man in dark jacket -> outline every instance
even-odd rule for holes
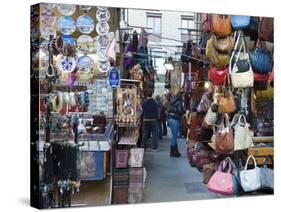
[[[179,90],[176,95],[171,97],[170,103],[168,109],[168,126],[171,128],[172,136],[171,146],[170,157],[180,157],[181,155],[178,150],[177,141],[178,134],[179,132],[179,128],[181,116],[185,114],[185,109],[183,105],[182,94],[181,90],[180,92]]]
[[[157,103],[152,97],[152,91],[150,91],[149,90],[147,100],[146,98],[142,104],[143,114],[143,132],[142,147],[146,148],[146,143],[150,135],[150,133],[152,133],[152,137],[153,145],[152,149],[153,151],[157,151],[158,149],[158,128],[157,124],[158,114],[158,107]]]

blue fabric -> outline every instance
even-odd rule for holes
[[[171,146],[176,146],[177,144],[177,140],[179,131],[179,127],[180,123],[179,120],[174,119],[170,118],[168,120],[168,125],[170,128],[172,133],[172,137]]]
[[[273,61],[272,56],[270,52],[264,49],[260,48],[255,48],[250,54],[250,60],[252,68],[255,72],[260,72],[258,73],[266,74],[272,71],[273,63]]]
[[[233,29],[236,30],[241,30],[245,29],[249,26],[251,18],[250,16],[244,16],[236,15],[232,15],[231,18],[231,24]]]

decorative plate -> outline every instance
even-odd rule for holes
[[[85,15],[83,15],[79,17],[78,18],[76,22],[76,25],[78,29],[81,33],[88,34],[90,34],[94,29],[95,24],[94,23],[94,19],[93,21],[92,17]]]
[[[96,30],[98,34],[104,36],[102,35],[107,35],[109,32],[109,24],[107,23],[102,23],[98,22],[96,26]]]
[[[89,12],[92,8],[92,6],[82,5],[80,5],[79,8],[80,11],[85,13]]]
[[[104,10],[102,11],[109,9],[107,7],[99,6],[97,6],[98,11],[99,10]]]
[[[63,16],[59,18],[57,22],[57,27],[62,34],[65,35],[70,35],[74,32],[76,28],[75,21],[69,16]]]
[[[65,16],[70,16],[74,14],[76,10],[76,5],[68,4],[58,4],[57,6],[57,10],[60,11],[58,12]]]
[[[41,23],[40,27],[48,26],[52,26],[54,25],[56,21],[56,17],[55,13],[51,10],[43,10],[41,13],[41,19],[40,17]]]
[[[75,70],[76,65],[76,61],[74,57],[60,56],[58,60],[57,65],[60,70],[65,73],[70,73]]]
[[[106,49],[101,49],[97,51],[98,60],[101,61],[107,61],[108,59],[106,55]]]
[[[54,35],[55,38],[56,36],[56,29],[55,31],[54,27],[50,26],[46,26],[40,30],[40,36],[46,40],[49,40],[50,36],[50,35]]]
[[[99,61],[99,71],[102,72],[108,72],[111,66],[109,61]]]
[[[96,49],[94,40],[91,36],[87,35],[82,35],[78,37],[77,41],[77,45],[78,51],[85,53],[92,53]]]
[[[55,4],[49,3],[42,3],[41,5],[43,10],[49,10],[50,11],[54,9],[55,8]]]
[[[110,18],[110,14],[109,10],[97,10],[96,13],[96,17],[98,22],[103,22],[101,23],[108,22]]]
[[[100,35],[98,36],[97,37],[97,46],[101,49],[107,48],[107,47],[109,43],[109,37],[106,35]]]
[[[93,70],[94,62],[92,58],[89,56],[85,55],[80,57],[77,59],[77,65],[79,69],[79,73],[80,72],[88,73]]]

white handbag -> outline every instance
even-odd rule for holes
[[[253,87],[254,83],[254,74],[251,67],[249,57],[249,55],[246,49],[246,47],[244,39],[241,35],[240,31],[235,45],[234,50],[230,59],[229,72],[229,73],[231,77],[232,86],[235,88],[244,88]],[[238,59],[243,60],[247,60],[249,65],[249,69],[248,71],[239,73],[238,71],[237,63]],[[236,56],[236,50],[240,39],[241,37],[242,42],[242,44]],[[233,57],[236,57],[234,63],[232,68],[232,63]],[[243,47],[243,51],[242,53],[242,49]]]
[[[241,150],[246,149],[252,146],[253,144],[252,135],[254,134],[250,131],[249,126],[250,126],[247,122],[245,117],[242,113],[239,117],[238,121],[234,126],[234,132],[235,136],[234,137],[234,150]],[[243,118],[243,123],[242,121]]]
[[[207,112],[204,118],[204,120],[207,125],[215,125],[215,124],[217,120],[217,113],[213,112],[212,111],[211,107],[210,107]]]
[[[239,173],[241,184],[242,187],[245,192],[255,191],[261,188],[260,173],[260,168],[258,167],[257,166],[254,156],[250,155],[247,160],[244,170],[243,170]],[[249,170],[247,170],[248,166],[248,163],[250,159],[253,159],[254,164],[254,168]]]

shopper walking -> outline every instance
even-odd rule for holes
[[[167,124],[168,112],[167,112],[170,100],[171,94],[172,93],[168,93],[166,94],[165,94],[162,102],[163,110],[161,115],[162,117],[163,134],[163,136],[167,136]]]
[[[158,118],[157,116],[158,133],[158,138],[159,140],[163,140],[163,135],[162,124],[163,116],[162,116],[164,109],[162,105],[161,96],[159,95],[157,95],[155,99],[156,99],[157,104],[158,108],[157,112],[158,114],[157,113]]]
[[[157,151],[158,149],[158,130],[157,123],[158,107],[157,103],[152,97],[152,91],[149,91],[147,94],[148,96],[144,101],[142,104],[143,114],[143,132],[142,147],[145,148],[146,148],[147,140],[149,139],[150,135],[151,132],[152,134],[152,145],[153,145],[152,149],[153,151]]]
[[[182,96],[182,92],[180,91],[178,91],[175,96],[172,96],[171,99],[168,109],[168,126],[170,127],[172,135],[171,147],[170,152],[170,157],[180,157],[181,155],[178,150],[177,140],[179,132],[180,122],[181,116],[185,114],[185,110],[183,104]]]

